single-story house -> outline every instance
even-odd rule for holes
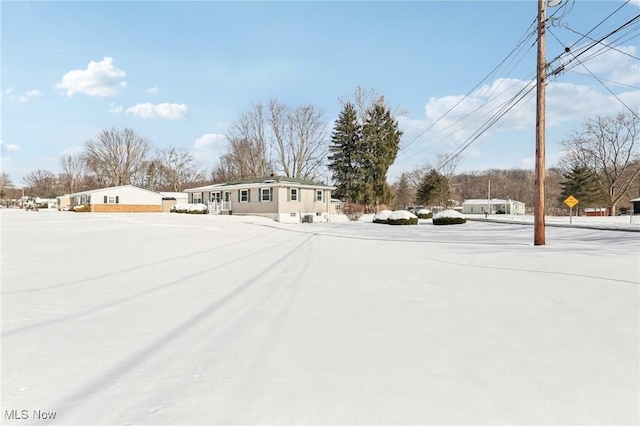
[[[464,201],[462,208],[462,214],[500,214],[521,215],[525,215],[525,203],[509,199],[470,199]]]
[[[189,203],[201,203],[209,205],[209,213],[241,215],[255,215],[268,217],[277,221],[286,223],[303,222],[323,222],[329,220],[329,215],[339,213],[340,203],[336,200],[331,200],[331,193],[335,187],[320,183],[281,176],[271,176],[263,178],[250,179],[211,185],[188,189],[184,191],[189,194]]]
[[[162,212],[162,195],[159,193],[131,185],[113,187],[96,189],[72,194],[69,194],[71,207],[82,205],[86,205],[90,206],[92,212]]]

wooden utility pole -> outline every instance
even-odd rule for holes
[[[546,174],[545,165],[545,100],[546,78],[546,16],[545,9],[547,0],[538,0],[538,32],[537,55],[537,91],[536,114],[536,146],[535,179],[534,218],[534,245],[545,245],[545,219],[544,215],[545,209],[545,178]]]

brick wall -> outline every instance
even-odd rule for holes
[[[138,205],[116,204],[93,204],[93,212],[126,212],[130,213],[135,212],[161,212],[161,205]]]

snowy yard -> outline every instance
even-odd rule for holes
[[[281,224],[255,217],[172,214],[88,214],[65,212],[0,210],[2,238],[2,425],[135,425],[284,424],[294,425],[425,424],[640,424],[640,232],[548,226],[545,246],[534,247],[531,225],[470,221],[463,225],[433,226],[428,219],[415,226],[395,226],[364,223]],[[638,229],[638,225],[619,223],[616,228]]]

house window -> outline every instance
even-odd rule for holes
[[[249,194],[249,190],[247,189],[243,189],[245,190],[239,190],[239,202],[244,203],[246,203],[250,201]]]
[[[261,188],[260,191],[260,202],[271,202],[273,197],[273,189],[272,187],[270,188]]]
[[[289,191],[289,201],[297,202],[300,201],[299,198],[299,192],[298,188],[290,188]]]
[[[197,204],[202,203],[202,193],[193,193],[192,198],[192,202],[193,204]]]
[[[114,204],[115,202],[115,197],[111,196],[109,197],[107,197],[107,203],[110,204]]]
[[[323,198],[324,192],[323,190],[316,190],[316,202],[323,202]]]

